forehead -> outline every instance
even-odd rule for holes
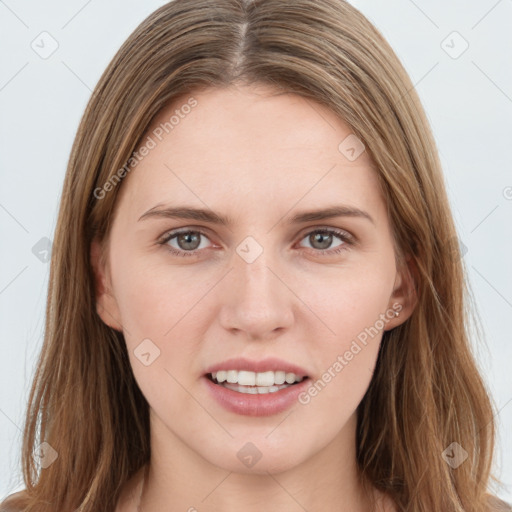
[[[290,207],[303,196],[308,195],[310,200],[349,201],[354,198],[364,202],[373,198],[379,193],[374,165],[364,149],[355,160],[346,150],[348,146],[354,146],[354,135],[350,127],[325,106],[295,94],[283,93],[276,89],[259,85],[205,90],[178,98],[158,114],[147,131],[142,143],[152,147],[124,180],[123,192],[131,209],[149,208],[160,202],[177,200],[198,203],[202,201],[208,205],[230,198],[230,203],[243,205],[250,201],[261,209],[276,201]]]

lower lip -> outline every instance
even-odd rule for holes
[[[216,384],[207,376],[202,377],[214,399],[222,406],[229,411],[238,414],[249,416],[271,416],[282,412],[286,410],[298,401],[298,395],[306,389],[309,385],[310,378],[305,378],[300,382],[275,392],[263,394],[250,394],[237,392]]]

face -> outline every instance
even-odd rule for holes
[[[208,90],[184,97],[160,113],[143,140],[149,149],[123,181],[108,242],[106,266],[99,265],[99,244],[93,242],[92,257],[98,281],[97,298],[98,312],[105,323],[123,332],[135,377],[150,406],[153,438],[162,446],[173,446],[174,453],[198,455],[203,462],[234,472],[281,471],[295,467],[334,446],[354,444],[356,410],[370,383],[383,333],[406,320],[411,310],[405,298],[407,281],[396,265],[390,222],[372,161],[346,124],[321,105],[293,94],[278,94],[270,88],[252,85]],[[214,383],[207,374],[216,371],[219,378],[243,383]],[[247,392],[252,378],[261,385],[255,394]],[[336,216],[310,213],[337,209]],[[201,214],[186,214],[185,208],[206,211]],[[247,456],[261,459],[252,467]],[[176,113],[173,125],[165,124]]]

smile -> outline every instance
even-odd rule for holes
[[[291,386],[301,381],[305,378],[292,372],[278,371],[254,372],[250,371],[222,370],[208,374],[213,382],[226,388],[240,393],[253,394],[259,394],[274,393]]]
[[[216,402],[224,408],[233,413],[249,416],[268,416],[282,412],[297,403],[299,394],[309,385],[309,376],[299,376],[291,372],[277,371],[258,372],[227,370],[221,370],[216,372],[209,373],[204,376],[204,381]]]

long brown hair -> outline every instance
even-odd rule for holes
[[[294,93],[325,105],[344,120],[362,141],[373,160],[386,198],[398,256],[413,260],[418,303],[411,317],[399,327],[384,333],[372,383],[358,409],[357,460],[363,482],[388,493],[401,511],[483,512],[490,509],[487,491],[491,476],[495,429],[493,406],[470,349],[468,323],[470,316],[466,279],[434,139],[414,87],[396,55],[376,28],[357,10],[344,0],[210,0],[173,0],[150,15],[123,44],[97,84],[79,126],[64,182],[51,262],[44,341],[30,395],[24,431],[22,465],[26,489],[9,500],[9,510],[46,512],[114,510],[123,484],[150,458],[148,405],[133,376],[122,334],[104,324],[97,313],[90,250],[92,238],[106,241],[121,183],[105,192],[104,184],[118,180],[156,114],[176,98],[209,87],[224,87],[236,82],[271,84],[279,91]],[[53,464],[43,469],[37,465],[32,454],[43,441],[59,455]],[[454,469],[442,455],[455,442],[469,455],[467,461]]]

